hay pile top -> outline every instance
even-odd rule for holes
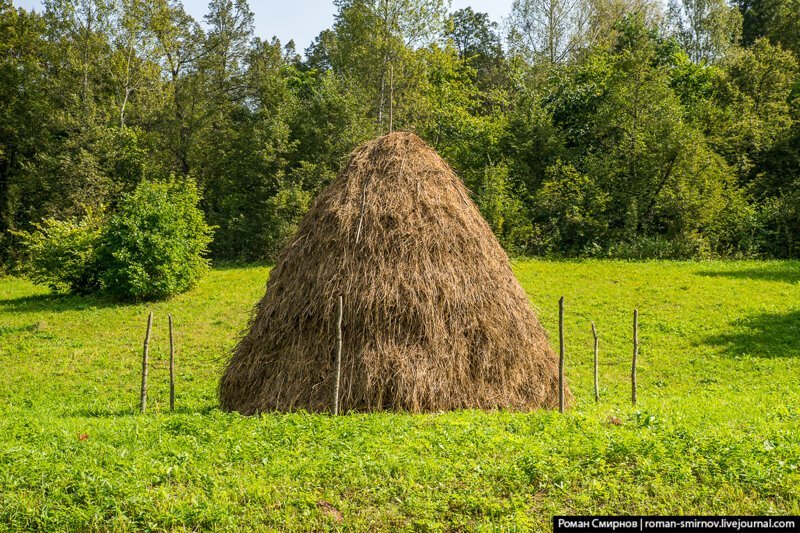
[[[332,406],[336,345],[336,309],[339,294],[344,298],[341,403],[342,411],[403,410],[415,412],[470,408],[528,409],[557,406],[558,362],[521,286],[514,276],[506,255],[459,178],[436,152],[411,132],[383,136],[358,148],[338,177],[320,195],[273,268],[264,297],[256,306],[248,331],[237,346],[221,380],[219,391],[222,408],[248,414],[267,411],[330,411]]]

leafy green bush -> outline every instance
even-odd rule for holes
[[[53,292],[84,294],[94,292],[100,288],[100,278],[96,257],[96,250],[101,239],[103,216],[90,210],[84,218],[60,220],[49,218],[36,225],[33,232],[17,232],[25,257],[19,269],[35,283],[48,286]]]
[[[98,258],[103,270],[103,283],[105,291],[120,299],[136,301],[162,299],[189,290],[209,269],[209,261],[203,257],[211,240],[211,229],[205,222],[198,205],[200,197],[195,183],[190,180],[142,181],[132,193],[124,196],[104,231]]]
[[[265,212],[265,220],[263,238],[263,259],[273,261],[278,253],[289,238],[295,233],[302,218],[310,207],[313,199],[310,193],[296,186],[289,186],[279,190],[277,194],[266,201]]]
[[[800,249],[800,201],[800,190],[796,187],[765,201],[759,215],[760,226],[763,234],[762,245],[764,252],[768,257],[785,258],[797,257]]]
[[[650,259],[667,260],[684,260],[711,257],[707,243],[701,234],[695,233],[687,233],[670,238],[658,235],[644,236],[637,236],[627,240],[622,240],[610,243],[602,256],[609,258],[641,261]]]
[[[608,195],[604,192],[586,175],[580,172],[571,164],[558,161],[546,170],[546,179],[534,198],[534,213],[543,238],[542,248],[539,253],[557,251],[571,255],[581,255],[596,247],[607,231],[607,224],[604,210],[608,201]]]
[[[524,204],[516,197],[510,183],[508,167],[504,164],[488,166],[484,172],[483,177],[477,197],[477,203],[482,214],[506,251],[511,254],[523,254],[527,252],[533,229],[526,212]]]
[[[761,256],[761,246],[764,240],[764,224],[758,206],[748,202],[743,194],[732,195],[727,204],[710,223],[705,233],[708,237],[710,247],[716,257],[736,258],[752,258]]]

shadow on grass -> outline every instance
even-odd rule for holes
[[[0,311],[23,312],[53,312],[80,311],[90,309],[99,309],[113,307],[126,307],[134,304],[116,301],[106,297],[47,294],[43,294],[9,299],[0,299]]]
[[[212,270],[219,271],[246,270],[251,270],[274,267],[273,263],[261,262],[253,262],[249,263],[243,262],[219,261],[215,261],[212,266]]]
[[[786,314],[760,314],[738,320],[732,324],[738,328],[737,332],[713,336],[706,339],[707,343],[724,347],[726,353],[731,356],[737,356],[748,355],[758,357],[767,358],[800,357],[800,309]]]
[[[800,263],[794,262],[786,262],[767,265],[762,267],[743,270],[719,271],[704,271],[698,272],[698,275],[709,277],[725,277],[737,279],[779,281],[789,283],[800,283]]]
[[[89,309],[120,308],[139,305],[144,302],[129,302],[116,300],[106,295],[77,295],[48,293],[12,298],[0,299],[0,312],[6,311],[19,312],[51,312],[80,311]],[[222,262],[214,264],[213,269],[217,271],[252,270],[272,267],[265,263],[244,263]],[[170,298],[148,302],[152,304],[167,302]]]
[[[16,326],[0,326],[0,337],[22,333],[31,332],[37,332],[43,329],[43,326],[39,323],[34,323],[32,324]]]
[[[157,411],[150,408],[145,415],[142,415],[137,407],[131,407],[120,409],[88,408],[84,408],[71,411],[66,411],[63,415],[71,417],[96,418],[122,418],[138,416],[147,416],[152,414],[165,415],[173,414],[178,415],[192,415],[197,414],[206,415],[218,409],[218,405],[209,405],[204,407],[194,408],[179,406],[173,411],[162,408]]]

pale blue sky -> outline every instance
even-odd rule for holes
[[[335,9],[332,0],[250,0],[250,5],[255,15],[256,35],[269,40],[275,34],[284,44],[293,38],[300,52],[308,47],[319,32],[331,26]],[[452,10],[470,6],[476,11],[488,13],[493,20],[499,23],[510,11],[512,0],[452,0]],[[208,0],[184,0],[183,4],[189,13],[197,20],[201,20],[206,11]],[[13,0],[15,5],[27,8],[41,9],[41,0]]]

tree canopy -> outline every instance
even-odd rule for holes
[[[246,0],[211,0],[201,25],[175,0],[46,0],[41,14],[14,7],[9,0],[0,0],[0,259],[9,267],[19,258],[20,233],[39,228],[45,219],[77,224],[85,212],[115,212],[140,183],[177,176],[197,184],[203,215],[216,228],[210,249],[213,259],[252,261],[271,260],[320,191],[334,178],[347,154],[360,142],[393,129],[412,129],[433,145],[461,175],[502,243],[511,254],[631,257],[800,257],[800,21],[798,0],[740,0],[732,7],[722,0],[673,0],[665,7],[652,0],[516,0],[503,25],[470,8],[450,12],[446,0],[336,0],[336,20],[300,53],[296,43],[255,38],[252,13]]]

